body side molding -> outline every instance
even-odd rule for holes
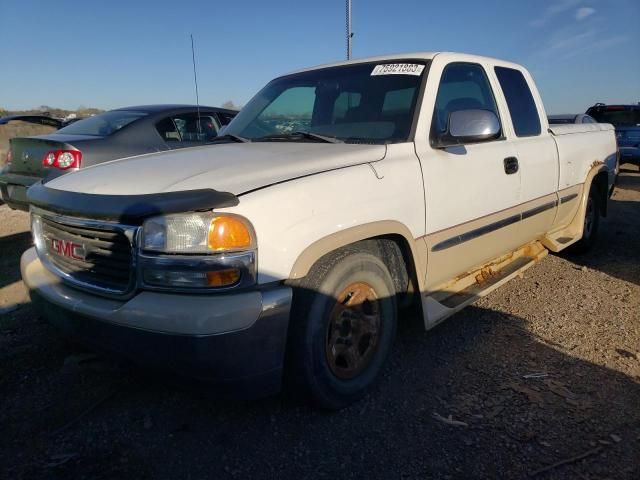
[[[474,239],[523,220],[542,213],[556,207],[558,203],[557,199],[544,204],[486,225],[446,239],[432,246],[430,250],[434,252],[444,250]]]

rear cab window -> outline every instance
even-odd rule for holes
[[[352,112],[356,108],[360,106],[361,94],[357,92],[352,92],[344,91],[339,94],[334,103],[332,115],[332,123],[339,123],[348,120],[347,116],[347,112]]]
[[[512,122],[517,137],[527,137],[540,135],[541,131],[541,125],[539,116],[532,93],[523,74],[518,70],[505,67],[495,67],[495,72],[505,97]]]

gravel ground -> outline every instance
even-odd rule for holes
[[[428,333],[422,329],[418,318],[402,318],[391,362],[380,384],[361,402],[339,413],[320,412],[284,396],[249,402],[223,399],[211,388],[156,375],[90,353],[63,340],[56,331],[34,315],[19,276],[19,255],[30,243],[27,215],[0,206],[0,475],[4,478],[82,478],[86,479],[145,478],[449,478],[640,479],[640,174],[637,167],[626,165],[595,249],[585,257],[551,255],[523,275]]]

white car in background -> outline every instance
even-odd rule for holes
[[[585,114],[558,114],[554,115],[548,115],[548,121],[550,125],[563,124],[574,124],[595,123],[599,123],[589,115]]]

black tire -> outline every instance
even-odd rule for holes
[[[587,199],[587,205],[585,211],[583,234],[582,238],[575,244],[573,250],[577,253],[586,253],[592,248],[595,243],[599,229],[601,208],[600,203],[601,196],[596,185],[592,185]]]
[[[291,386],[307,395],[317,405],[323,408],[335,410],[343,408],[360,399],[377,380],[389,355],[396,332],[397,312],[394,283],[387,267],[377,256],[357,248],[349,248],[328,255],[316,264],[300,284],[295,286],[289,338],[288,363]]]

